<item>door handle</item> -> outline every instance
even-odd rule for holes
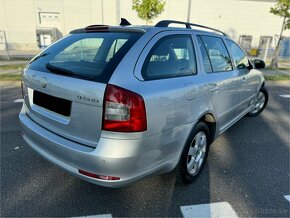
[[[247,80],[246,76],[243,76],[241,79],[242,82],[246,82]]]
[[[192,100],[196,98],[197,96],[197,88],[193,86],[195,85],[192,83],[188,83],[183,85],[188,88],[188,90],[185,96],[186,99],[188,100]]]
[[[217,84],[213,84],[213,86],[212,84],[209,90],[211,92],[218,92],[220,88],[219,87]]]

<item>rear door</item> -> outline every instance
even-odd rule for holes
[[[206,81],[208,85],[208,92],[213,104],[217,115],[219,120],[219,126],[221,132],[238,116],[237,106],[239,103],[239,97],[240,81],[235,70],[233,68],[229,54],[221,37],[206,35],[198,35],[197,38],[202,56],[203,57],[204,69],[206,72],[204,76]]]
[[[96,147],[100,137],[102,126],[103,100],[106,84],[118,64],[126,54],[131,47],[141,35],[136,33],[129,33],[106,32],[102,33],[87,33],[73,34],[61,40],[45,50],[33,59],[28,65],[24,72],[23,78],[26,110],[29,117],[41,126],[57,134],[73,141],[92,147]]]
[[[155,35],[149,42],[141,53],[136,65],[134,73],[137,78],[142,82],[142,85],[134,88],[145,98],[149,134],[156,134],[161,132],[165,132],[172,129],[195,121],[199,118],[201,109],[207,106],[207,101],[203,98],[207,97],[206,92],[203,92],[203,84],[201,79],[201,75],[198,69],[199,65],[196,60],[196,48],[190,31],[163,31]],[[168,132],[164,134],[165,142],[178,140],[183,137],[170,135],[165,136],[172,132]],[[185,131],[179,134],[187,134]],[[172,139],[169,137],[177,137]]]

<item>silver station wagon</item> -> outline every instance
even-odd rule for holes
[[[175,170],[177,181],[190,184],[199,176],[207,157],[210,144],[222,133],[244,116],[255,116],[262,112],[268,102],[268,96],[263,75],[256,69],[265,67],[265,63],[260,60],[251,61],[240,47],[221,31],[201,25],[169,20],[162,20],[154,26],[133,26],[123,18],[120,26],[93,25],[82,29],[77,29],[44,50],[29,62],[23,72],[22,84],[24,103],[19,115],[24,141],[43,157],[72,174],[87,181],[106,187],[119,187],[128,185],[149,175],[165,173]]]

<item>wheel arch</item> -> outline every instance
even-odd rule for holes
[[[201,115],[193,127],[193,129],[195,125],[200,122],[204,122],[208,127],[209,128],[210,140],[210,144],[214,141],[217,135],[217,129],[218,131],[217,124],[217,119],[213,112],[208,111]]]
[[[184,142],[181,148],[180,149],[177,159],[175,159],[176,163],[174,164],[174,168],[176,167],[181,157],[181,155],[183,151],[186,144],[188,143],[191,133],[195,127],[199,122],[204,122],[208,127],[209,128],[210,140],[209,144],[210,144],[215,140],[218,135],[218,125],[217,118],[213,111],[207,111],[203,113],[199,116],[199,117],[193,124],[190,130],[188,135],[184,141]]]

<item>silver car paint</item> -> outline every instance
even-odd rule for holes
[[[103,96],[105,88],[105,84],[95,83],[94,82],[77,79],[54,74],[44,73],[32,70],[25,70],[23,76],[25,86],[24,89],[24,100],[28,108],[27,113],[29,117],[41,126],[64,137],[89,146],[96,147],[101,133]],[[71,115],[69,118],[45,109],[34,104],[32,100],[33,90],[41,91],[53,96],[67,99],[73,101],[72,106]],[[96,100],[93,102],[80,100],[77,96],[85,96]],[[48,83],[44,89],[41,85],[41,81],[44,77]]]
[[[24,70],[24,104],[19,116],[23,132],[24,139],[31,147],[48,160],[75,175],[90,182],[104,186],[113,187],[125,186],[150,174],[168,172],[174,169],[178,162],[182,151],[191,130],[204,114],[209,114],[214,118],[216,126],[215,138],[246,114],[252,107],[251,103],[265,80],[259,71],[253,69],[247,75],[240,75],[236,69],[230,72],[224,72],[207,74],[203,67],[201,53],[197,45],[196,35],[213,35],[224,39],[225,37],[216,34],[193,30],[186,30],[179,28],[150,28],[128,52],[116,69],[109,82],[110,83],[138,93],[144,98],[147,117],[147,132],[127,133],[101,131],[103,99],[106,85],[99,83],[30,70]],[[160,38],[173,34],[191,34],[194,44],[197,62],[197,75],[148,81],[144,81],[141,75],[141,68],[145,58],[152,47]],[[33,90],[38,90],[54,96],[71,100],[73,104],[70,118],[65,117],[34,105],[31,99]],[[116,176],[122,179],[115,181],[107,181],[91,178],[78,173],[78,169],[102,175]],[[97,100],[94,102],[88,102],[78,99],[78,95]],[[44,77],[48,85],[44,88],[40,85]]]

